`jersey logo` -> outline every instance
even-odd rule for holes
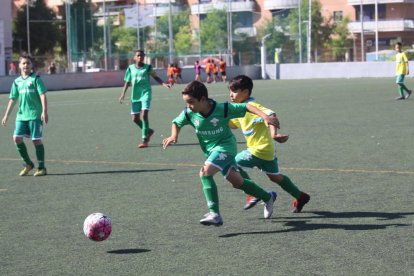
[[[215,118],[213,118],[210,122],[214,125],[212,126],[217,126],[217,124],[219,121],[219,119]]]
[[[201,125],[200,124],[199,120],[197,119],[194,120],[194,125],[197,126]]]
[[[248,161],[252,159],[252,154],[250,153],[246,153],[242,158],[243,160]]]
[[[216,160],[221,160],[219,161],[226,160],[227,156],[228,155],[224,153],[220,153]]]

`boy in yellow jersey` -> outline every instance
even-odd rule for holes
[[[277,183],[284,190],[294,197],[293,207],[292,212],[297,213],[301,212],[302,208],[310,199],[309,195],[300,191],[296,185],[291,181],[289,177],[280,173],[278,166],[278,161],[275,155],[275,149],[273,140],[283,143],[287,141],[288,135],[277,134],[277,128],[267,124],[259,117],[251,113],[246,113],[244,117],[232,119],[230,122],[230,128],[241,128],[247,143],[247,149],[237,154],[236,161],[240,169],[240,172],[243,178],[249,179],[249,175],[240,168],[249,168],[257,167],[265,173],[271,181]],[[275,116],[275,112],[256,103],[251,96],[253,85],[252,79],[244,75],[240,75],[235,77],[230,81],[228,86],[232,102],[239,103],[248,103],[255,106],[269,116]],[[260,201],[256,198],[248,197],[248,201],[244,208],[246,210],[252,208]]]
[[[396,58],[396,83],[398,84],[399,88],[400,97],[396,98],[396,100],[401,100],[408,99],[412,93],[412,91],[407,88],[404,83],[404,81],[405,75],[409,75],[409,70],[408,59],[405,53],[406,52],[402,52],[402,43],[398,42],[395,46],[395,50],[397,51]],[[408,93],[405,95],[404,91]]]

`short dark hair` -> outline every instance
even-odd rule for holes
[[[253,88],[253,82],[251,78],[245,75],[239,75],[230,80],[228,87],[230,89],[233,91],[242,90],[246,89],[249,91],[249,95],[251,95]]]
[[[202,82],[195,80],[186,85],[184,89],[181,93],[183,94],[181,95],[188,95],[193,97],[200,101],[202,97],[208,98],[208,91],[206,87]]]
[[[20,54],[19,61],[21,61],[21,59],[29,59],[31,63],[33,63],[32,58],[27,52],[23,52]]]
[[[402,44],[401,42],[397,42],[396,45],[399,45],[401,48]]]
[[[145,54],[144,50],[140,49],[135,49],[134,52],[134,54],[139,53]]]

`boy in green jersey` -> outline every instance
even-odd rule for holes
[[[122,104],[124,100],[126,92],[130,84],[132,83],[131,103],[131,113],[133,122],[140,128],[142,129],[142,136],[143,142],[138,145],[139,148],[147,148],[151,137],[154,133],[154,130],[149,127],[149,120],[148,116],[152,97],[152,92],[150,80],[150,76],[160,84],[171,89],[171,85],[163,82],[161,78],[158,77],[151,65],[144,63],[145,54],[143,50],[135,50],[134,55],[134,63],[127,68],[124,78],[125,83],[122,92],[118,101]]]
[[[182,127],[186,125],[190,125],[194,128],[201,147],[207,159],[201,169],[199,174],[203,188],[209,211],[199,222],[204,225],[212,225],[219,226],[223,224],[219,209],[219,201],[217,187],[213,177],[217,172],[221,171],[222,175],[231,183],[234,188],[243,190],[247,194],[251,194],[265,202],[264,214],[264,218],[268,218],[272,215],[274,202],[277,196],[275,192],[267,192],[249,179],[243,179],[237,169],[237,165],[234,159],[237,153],[237,147],[236,140],[229,126],[229,122],[231,119],[244,116],[247,111],[252,112],[260,116],[269,124],[279,125],[276,117],[270,117],[255,107],[249,104],[218,103],[212,99],[208,98],[208,91],[204,84],[198,81],[193,81],[185,87],[182,93],[183,99],[186,103],[187,107],[173,121],[172,125],[171,136],[163,140],[163,148],[165,149],[171,144],[177,142],[178,136]]]
[[[21,54],[19,61],[19,67],[21,74],[13,83],[11,89],[9,102],[2,120],[2,125],[5,126],[9,116],[15,104],[19,101],[19,106],[16,119],[13,137],[17,150],[25,164],[24,168],[19,173],[20,176],[25,176],[34,168],[34,164],[28,154],[26,146],[23,140],[24,137],[31,138],[35,147],[38,164],[38,169],[35,171],[34,176],[42,176],[47,174],[45,163],[45,152],[42,140],[43,123],[48,123],[48,114],[46,94],[47,90],[41,78],[32,72],[32,62],[30,56],[26,54]]]
[[[405,74],[406,75],[410,74],[409,73],[409,66],[408,59],[405,53],[406,52],[402,52],[402,43],[398,42],[395,46],[395,50],[397,51],[396,58],[396,83],[398,84],[399,88],[400,97],[396,98],[396,100],[401,100],[408,99],[412,93],[412,91],[407,88],[404,83]],[[406,91],[408,95],[405,95],[404,91]]]
[[[247,149],[237,154],[236,161],[239,167],[241,175],[245,178],[249,179],[248,174],[240,168],[252,168],[257,167],[265,173],[271,181],[277,183],[284,190],[294,197],[293,207],[292,212],[296,213],[301,212],[302,208],[310,199],[309,195],[299,190],[295,184],[291,181],[289,177],[280,173],[278,165],[278,160],[275,154],[274,140],[281,143],[287,141],[288,136],[277,133],[277,129],[272,125],[267,125],[261,118],[254,114],[250,113],[246,113],[244,117],[232,119],[230,122],[230,128],[241,128],[247,143]],[[251,96],[253,85],[253,81],[248,76],[240,75],[233,78],[229,83],[228,88],[229,88],[231,101],[235,103],[248,103],[256,107],[269,116],[274,116],[274,111],[260,105]],[[247,203],[244,207],[245,210],[249,209],[256,205],[259,199],[248,196]]]

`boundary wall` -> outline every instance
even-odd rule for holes
[[[388,61],[386,62],[349,62],[327,63],[313,63],[291,64],[267,64],[265,68],[267,78],[274,79],[316,79],[339,78],[370,78],[395,77],[395,62]],[[408,62],[412,72],[414,72],[414,62]]]
[[[342,62],[340,63],[316,63],[294,64],[267,64],[265,67],[266,77],[270,79],[279,79],[283,80],[294,79],[317,79],[340,78],[371,78],[394,77],[395,73],[395,62]],[[83,73],[53,74],[55,75],[41,75],[49,91],[109,87],[117,87],[121,88],[124,84],[123,78],[125,71],[113,71],[109,72]],[[229,67],[227,70],[227,80],[239,74],[245,74],[249,76],[253,79],[262,79],[261,72],[261,67],[256,65],[247,66]],[[8,76],[6,77],[0,77],[0,93],[9,93],[11,85],[14,80],[17,76]],[[184,68],[182,72],[183,83],[188,83],[194,79],[194,68]],[[167,79],[165,69],[160,69],[156,72],[165,82]],[[411,71],[414,73],[414,62],[410,62]],[[157,84],[152,78],[151,80],[153,84]],[[205,80],[204,72],[201,79]]]
[[[120,93],[124,83],[124,77],[125,71],[112,71],[108,72],[82,73],[53,74],[55,75],[42,74],[40,75],[46,86],[49,91],[59,90],[82,89],[109,87],[120,87]],[[239,74],[244,74],[248,75],[254,79],[261,79],[260,73],[261,67],[252,65],[252,66],[229,67],[227,71],[227,76],[231,78]],[[0,77],[0,93],[10,93],[10,88],[13,82],[18,76],[9,76],[5,77]],[[193,68],[184,68],[182,71],[182,75],[183,83],[188,83],[194,79],[195,75]],[[166,69],[156,70],[157,74],[163,81],[167,81]],[[204,81],[206,77],[205,73],[201,74]],[[158,83],[151,78],[152,84],[158,84]]]

